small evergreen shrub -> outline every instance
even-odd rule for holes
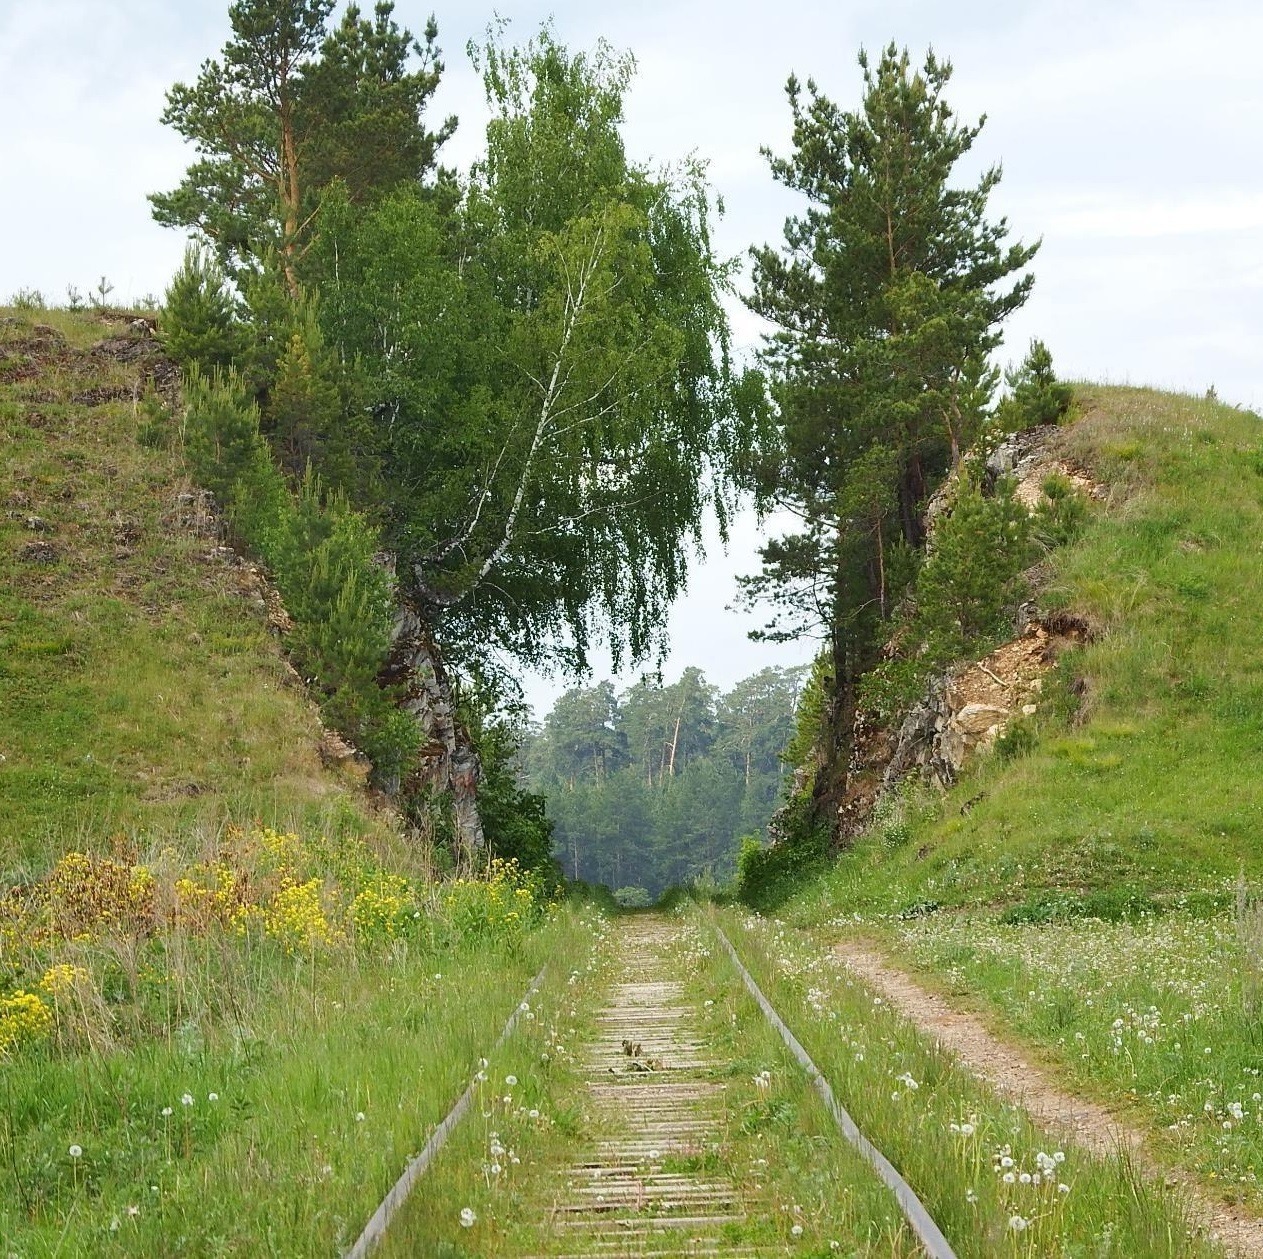
[[[1050,350],[1038,339],[1032,341],[1027,355],[1019,367],[1006,373],[1006,380],[1011,392],[1000,405],[997,416],[1004,431],[1015,432],[1042,425],[1059,423],[1069,410],[1073,395],[1072,387],[1056,379]]]
[[[165,296],[165,306],[159,322],[159,339],[166,353],[185,370],[194,369],[203,374],[233,366],[246,347],[247,336],[237,317],[235,301],[228,288],[226,278],[210,254],[191,244],[186,250],[182,266],[175,274]]]
[[[917,575],[915,637],[927,644],[930,659],[940,663],[964,657],[970,648],[1003,630],[1023,591],[1022,574],[1031,561],[1030,517],[1014,496],[1011,483],[1001,482],[992,496],[985,496],[971,475],[964,471],[951,514],[936,529],[934,549]]]
[[[1034,726],[1029,720],[1023,717],[1010,722],[995,741],[995,752],[1002,760],[1014,760],[1030,754],[1038,741]]]
[[[1041,485],[1045,499],[1036,510],[1032,524],[1032,534],[1040,544],[1049,548],[1069,544],[1079,536],[1088,519],[1088,506],[1068,478],[1060,474],[1051,474]]]
[[[268,567],[295,625],[289,648],[299,670],[320,686],[324,719],[371,759],[378,782],[396,780],[419,748],[420,733],[415,722],[377,682],[392,641],[393,601],[389,575],[373,560],[379,545],[377,533],[341,494],[325,495],[317,478],[309,473],[293,494],[259,430],[259,409],[236,373],[218,371],[209,378],[194,370],[186,380],[185,452],[196,480],[214,493],[238,538]]]

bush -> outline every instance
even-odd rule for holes
[[[271,463],[267,446],[260,433],[258,409],[235,374],[217,369],[208,375],[195,366],[185,374],[186,415],[184,425],[184,451],[195,480],[214,494],[222,509],[231,515],[238,500],[244,500],[247,512],[261,508],[245,490],[257,490],[267,478]],[[276,512],[275,502],[268,504]]]
[[[191,244],[186,250],[182,266],[175,274],[165,296],[165,307],[159,323],[159,339],[166,353],[182,367],[208,373],[233,366],[246,347],[247,337],[237,317],[236,304],[228,288],[226,278],[212,257]]]
[[[1006,381],[1012,393],[1001,403],[998,413],[1000,424],[1005,431],[1015,432],[1045,424],[1058,423],[1068,412],[1074,394],[1070,386],[1058,381],[1053,370],[1051,353],[1041,341],[1033,339],[1026,357],[1018,368],[1006,373]]]
[[[752,909],[769,910],[781,904],[791,896],[804,879],[820,870],[829,861],[830,841],[827,826],[807,827],[810,800],[803,796],[788,804],[780,817],[784,837],[766,846],[753,836],[743,838],[737,861],[736,893],[738,900]]]
[[[1001,482],[992,496],[986,498],[972,476],[964,470],[951,514],[936,529],[933,549],[916,578],[916,634],[928,644],[930,658],[941,663],[963,657],[968,649],[1003,629],[1023,590],[1021,575],[1031,560],[1030,517],[1013,495],[1011,483]]]
[[[393,600],[390,577],[374,558],[379,545],[378,534],[341,494],[325,495],[317,478],[309,473],[293,495],[259,431],[259,411],[235,373],[216,372],[210,379],[194,370],[186,381],[185,450],[195,479],[214,492],[238,538],[269,568],[295,625],[289,648],[301,672],[316,681],[323,693],[322,712],[325,720],[371,759],[378,781],[394,779],[419,748],[420,732],[415,722],[376,681],[392,644]]]
[[[1036,745],[1037,737],[1034,726],[1031,721],[1023,717],[1009,723],[995,741],[995,752],[1002,760],[1014,760],[1030,754]]]
[[[1044,499],[1036,510],[1032,526],[1033,535],[1040,544],[1049,548],[1069,544],[1081,533],[1088,516],[1087,504],[1066,476],[1052,473],[1042,484]]]

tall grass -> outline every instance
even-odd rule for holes
[[[998,1097],[850,977],[831,952],[776,924],[726,913],[719,919],[770,1001],[795,1032],[859,1126],[904,1175],[961,1257],[1052,1255],[1211,1256],[1219,1249],[1192,1234],[1177,1200],[1143,1177],[1125,1155],[1102,1159],[1063,1143],[1064,1139],[1038,1129],[1017,1106]]]

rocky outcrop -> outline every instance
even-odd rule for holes
[[[415,719],[424,742],[409,781],[387,784],[388,794],[420,794],[426,790],[450,795],[457,849],[467,862],[485,849],[485,839],[477,805],[477,791],[482,772],[479,757],[457,712],[452,685],[428,625],[413,608],[403,603],[398,608],[393,647],[382,681],[398,686],[402,692],[401,707]]]
[[[987,460],[985,488],[989,490],[1002,477],[1011,477],[1016,482],[1014,496],[1033,514],[1046,499],[1043,487],[1050,476],[1063,476],[1078,493],[1097,500],[1105,498],[1106,489],[1062,457],[1059,450],[1060,440],[1065,430],[1056,425],[1044,425],[1013,434],[1000,443]]]
[[[933,680],[920,702],[910,710],[900,728],[882,782],[883,792],[910,776],[945,788],[953,785],[970,754],[991,747],[1015,718],[1036,714],[1041,697],[1044,677],[1054,666],[1062,649],[1091,637],[1090,627],[1083,620],[1065,615],[1041,620],[1031,618],[1028,611],[1023,632],[982,659]]]

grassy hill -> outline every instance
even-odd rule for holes
[[[1263,427],[1258,416],[1217,403],[1140,389],[1080,386],[1081,419],[1065,434],[1069,455],[1112,491],[1077,541],[1049,556],[1043,606],[1074,612],[1094,628],[1093,639],[1062,656],[1025,734],[976,760],[951,792],[908,792],[850,852],[816,871],[775,912],[845,952],[849,938],[872,942],[956,1003],[977,1010],[1016,1056],[1046,1062],[1067,1086],[1103,1101],[1146,1131],[1147,1158],[1200,1182],[1207,1197],[1263,1211],[1263,1101],[1259,1089],[1259,1021],[1263,1008],[1263,638]]]
[[[123,842],[142,851],[171,843],[190,851],[231,820],[297,828],[389,834],[371,815],[353,777],[324,770],[318,752],[322,731],[302,684],[284,660],[260,575],[222,544],[206,499],[188,481],[161,420],[148,415],[142,401],[146,379],[174,380],[147,327],[125,315],[0,311],[0,734],[0,870],[9,882],[29,874],[70,848]]]
[[[1050,553],[1041,606],[1073,612],[1093,627],[1093,641],[1063,655],[1024,736],[975,761],[951,792],[911,791],[795,905],[808,918],[855,908],[897,912],[931,901],[947,906],[999,905],[1052,898],[1211,895],[1223,900],[1242,867],[1251,880],[1263,876],[1263,778],[1257,773],[1263,744],[1263,567],[1263,425],[1256,415],[1214,402],[1135,388],[1079,386],[1079,421],[1065,433],[1065,456],[1111,490],[1076,543]]]
[[[546,955],[584,956],[591,933],[547,911],[546,889],[504,864],[479,881],[433,882],[424,850],[374,811],[355,765],[324,767],[317,711],[282,653],[283,612],[255,569],[223,546],[206,498],[187,482],[177,450],[177,414],[145,398],[145,380],[175,385],[147,327],[125,314],[0,310],[0,947],[0,1077],[5,1089],[0,1133],[0,1239],[5,1253],[32,1255],[343,1253],[405,1162],[453,1102]]]

